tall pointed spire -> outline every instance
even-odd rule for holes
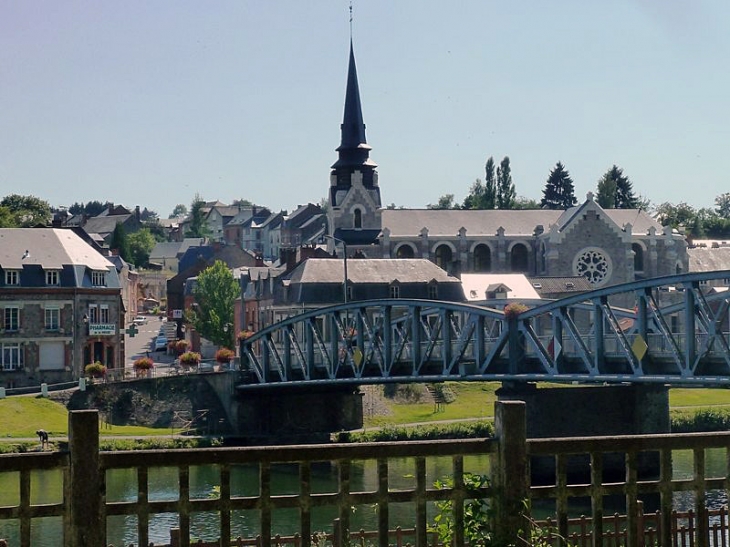
[[[371,170],[378,166],[369,158],[369,152],[371,148],[367,143],[365,133],[365,125],[363,119],[353,44],[351,39],[348,73],[343,121],[341,125],[341,145],[336,149],[339,154],[339,159],[331,167],[336,170],[343,168],[364,168]]]

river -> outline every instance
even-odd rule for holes
[[[31,482],[32,504],[57,503],[61,500],[61,471],[34,471]],[[137,494],[136,471],[132,469],[110,471],[107,476],[107,501],[135,501]],[[177,468],[149,469],[150,501],[177,499]],[[199,466],[190,469],[190,497],[195,498],[217,496],[218,472],[214,466]],[[31,544],[35,547],[57,547],[62,533],[61,518],[33,519]],[[119,546],[137,542],[135,516],[120,516],[108,518],[107,543]],[[231,474],[231,496],[249,496],[258,494],[258,470],[256,466],[235,466]],[[272,467],[272,495],[297,494],[299,488],[298,469],[296,465],[278,465]],[[377,474],[375,462],[353,462],[351,472],[351,491],[372,491],[377,489]],[[208,541],[217,539],[218,515],[211,513],[194,513],[191,519],[191,537]],[[415,485],[413,459],[405,459],[391,462],[389,482],[392,489],[411,488]],[[312,468],[312,493],[336,492],[337,472],[336,466],[323,463]],[[234,536],[251,537],[258,533],[259,523],[257,511],[237,511],[232,514],[232,532]],[[169,543],[169,529],[177,526],[177,514],[154,515],[150,521],[150,540],[156,543]],[[298,512],[293,509],[273,513],[273,532],[283,535],[292,535],[298,531]],[[0,473],[0,506],[17,504],[19,499],[17,473]],[[377,515],[374,507],[360,506],[351,515],[352,529],[377,530]],[[451,471],[451,458],[428,459],[427,474],[430,482],[448,477]],[[414,520],[412,507],[405,504],[390,505],[390,517],[392,525],[412,526]],[[675,478],[692,477],[692,460],[690,451],[678,451],[673,454]],[[724,476],[726,466],[724,451],[718,449],[707,452],[707,476]],[[313,511],[313,531],[331,531],[332,520],[337,516],[334,507]],[[0,538],[7,538],[12,546],[18,543],[18,521],[0,521]],[[465,470],[481,474],[488,473],[488,456],[465,458]],[[675,508],[682,511],[693,507],[693,493],[675,493]],[[712,508],[727,504],[726,492],[710,492],[707,497]]]

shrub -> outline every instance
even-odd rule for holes
[[[515,318],[529,309],[526,305],[519,303],[512,303],[504,306],[504,314],[507,319],[511,319]]]
[[[228,363],[233,359],[235,355],[233,351],[227,348],[221,348],[216,352],[215,356],[215,360],[219,363],[223,364]]]
[[[179,340],[171,343],[173,347],[171,348],[177,355],[181,355],[188,351],[190,345],[187,340]]]
[[[239,341],[244,341],[254,336],[255,332],[252,330],[241,330],[237,336],[237,337]]]
[[[105,365],[98,361],[85,365],[85,375],[91,378],[101,378],[105,376],[107,370]]]
[[[200,353],[189,351],[187,351],[180,356],[180,362],[186,365],[192,366],[193,365],[197,365],[201,362],[201,357]]]
[[[148,370],[154,367],[154,363],[152,359],[148,357],[141,357],[134,361],[133,364],[134,369],[138,371],[143,370]]]

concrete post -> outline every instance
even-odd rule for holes
[[[504,401],[495,403],[495,428],[498,441],[497,464],[492,470],[492,483],[495,487],[496,493],[493,527],[497,540],[510,544],[519,544],[518,538],[520,529],[525,529],[524,513],[530,509],[524,505],[528,500],[529,487],[528,466],[526,443],[526,404],[521,401]]]
[[[104,500],[101,489],[103,483],[99,466],[99,424],[98,411],[84,410],[69,412],[69,466],[68,479],[65,484],[64,497],[67,501],[67,512],[65,520],[65,545],[69,547],[97,547],[106,544],[106,525],[103,508]]]

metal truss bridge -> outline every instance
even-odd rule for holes
[[[497,308],[438,301],[394,299],[358,301],[310,311],[279,321],[241,342],[241,360],[247,379],[238,389],[310,384],[467,381],[530,381],[616,383],[658,383],[672,385],[730,385],[730,270],[669,276],[614,286],[553,301],[522,301]]]

